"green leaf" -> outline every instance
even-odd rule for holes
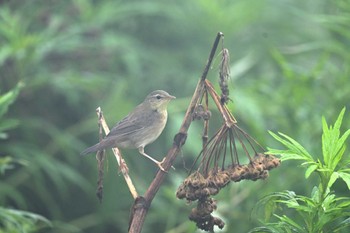
[[[0,118],[7,112],[9,105],[10,105],[14,102],[18,95],[20,91],[24,85],[22,82],[19,82],[16,86],[15,88],[8,92],[0,96]]]
[[[277,141],[281,142],[284,146],[288,148],[288,150],[277,150],[271,149],[266,153],[275,154],[279,154],[281,155],[281,159],[282,161],[287,160],[305,160],[309,162],[313,162],[314,161],[311,155],[307,152],[305,148],[303,147],[296,141],[290,137],[284,134],[279,132],[279,135],[283,136],[281,137],[270,131],[269,130],[270,135],[274,137]]]
[[[317,164],[313,164],[309,166],[305,172],[305,178],[307,179],[311,174],[313,172],[318,168],[318,165]]]
[[[270,201],[265,204],[264,213],[264,221],[268,222],[270,218],[273,214],[276,209],[276,202],[270,200]]]
[[[350,190],[350,174],[348,173],[342,172],[338,172],[339,177],[346,183],[349,190]]]
[[[338,224],[331,229],[329,229],[333,232],[339,232],[343,229],[345,229],[349,227],[350,227],[350,217],[347,218],[343,221]]]
[[[270,226],[262,227],[257,227],[249,231],[248,233],[280,233],[281,231],[280,229],[276,229],[274,226],[268,225]]]
[[[340,138],[340,129],[343,117],[345,112],[345,108],[343,108],[334,124],[333,128],[330,124],[329,128],[324,117],[322,119],[323,130],[322,139],[322,149],[324,161],[325,165],[332,171],[335,169],[342,158],[345,151],[345,142],[350,134],[350,130],[347,130]]]
[[[333,172],[331,176],[327,185],[327,189],[330,189],[331,187],[334,183],[339,177],[339,176],[338,172]]]
[[[311,197],[313,201],[317,203],[318,201],[319,203],[320,197],[320,192],[318,187],[316,186],[314,186],[311,193]]]
[[[39,227],[39,223],[43,223],[46,226],[52,226],[51,222],[43,216],[29,212],[25,211],[6,208],[0,207],[0,226],[4,226],[4,228],[1,227],[0,230],[5,228],[5,232],[32,232]]]
[[[303,227],[298,224],[293,220],[287,216],[286,215],[280,216],[275,215],[276,217],[280,219],[280,221],[281,221],[301,231],[302,233],[303,231]]]
[[[19,121],[16,119],[2,119],[0,122],[0,132],[7,131],[5,130],[11,129],[15,127],[19,124]]]
[[[12,157],[8,156],[7,156],[0,158],[0,174],[4,174],[6,170],[8,170],[13,169],[14,165],[12,164],[13,160]]]

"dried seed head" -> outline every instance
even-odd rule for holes
[[[268,178],[269,174],[270,173],[266,170],[265,170],[261,173],[260,178],[260,179],[264,179],[263,180],[267,178]]]
[[[186,196],[185,194],[187,200],[189,201],[193,201],[197,200],[197,198],[194,192],[186,192]]]
[[[205,120],[209,120],[211,116],[211,112],[208,110],[206,110],[202,104],[198,104],[195,108],[195,109],[192,115],[192,120],[201,120],[201,119]]]
[[[213,217],[211,214],[217,207],[216,206],[216,201],[211,198],[207,197],[198,200],[197,207],[192,209],[190,214],[189,217],[190,220],[196,222],[197,227],[200,229],[207,231],[213,231],[215,225],[216,225],[220,228],[223,228],[224,224],[224,223],[221,219]]]
[[[185,184],[181,184],[177,190],[176,195],[177,198],[182,199],[186,197],[186,189],[184,185]]]
[[[269,154],[257,153],[254,158],[254,160],[255,162],[263,164],[265,170],[270,170],[280,165],[280,159],[277,158],[272,155]]]
[[[230,75],[229,62],[230,58],[229,57],[229,53],[228,49],[224,48],[222,51],[222,58],[220,66],[219,77],[219,83],[221,90],[221,103],[224,104],[228,102],[229,98],[228,80]]]
[[[214,225],[217,225],[220,229],[224,229],[222,228],[226,225],[225,224],[220,218],[214,217]]]

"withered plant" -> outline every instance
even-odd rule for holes
[[[196,106],[193,119],[200,120],[204,120],[204,124],[203,147],[192,167],[189,175],[178,188],[176,195],[179,199],[186,199],[188,202],[197,201],[197,207],[193,208],[189,216],[190,220],[196,222],[197,227],[203,230],[213,232],[215,224],[220,228],[224,228],[224,222],[219,218],[212,216],[212,212],[216,209],[216,200],[210,197],[215,195],[231,181],[238,182],[245,179],[255,181],[259,179],[264,179],[268,177],[268,170],[276,167],[280,164],[280,160],[271,155],[264,154],[264,149],[259,143],[240,128],[237,124],[236,120],[226,106],[228,89],[227,85],[227,77],[223,78],[223,74],[229,74],[222,69],[227,69],[228,64],[221,64],[219,73],[220,77],[219,82],[221,90],[221,98],[216,92],[209,80],[205,80],[204,85],[204,91]],[[207,135],[210,117],[208,103],[208,95],[212,98],[223,119],[223,124],[209,140]],[[241,164],[239,158],[240,152],[249,160],[249,164]],[[222,53],[223,58],[222,63],[227,62],[228,50],[224,49]],[[193,168],[199,163],[196,170]]]

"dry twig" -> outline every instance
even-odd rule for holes
[[[118,148],[114,148],[112,149],[115,156],[121,172],[126,182],[130,192],[135,200],[138,196],[139,196],[134,185],[133,184],[131,179],[128,173],[128,168],[126,164],[124,159],[122,157],[120,152]],[[102,112],[100,107],[99,106],[96,110],[97,116],[98,114],[99,124],[103,129],[106,135],[110,132],[109,128],[105,120]]]

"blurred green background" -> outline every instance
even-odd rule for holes
[[[217,31],[225,34],[224,46],[230,51],[231,77],[230,84],[232,101],[229,105],[240,126],[264,146],[274,147],[278,144],[268,135],[267,130],[280,131],[299,141],[311,153],[320,154],[321,114],[333,122],[343,106],[349,107],[350,95],[350,0],[317,1],[271,0],[196,0],[192,1],[90,0],[60,1],[44,0],[14,1],[0,2],[0,94],[12,90],[20,81],[25,84],[14,104],[10,106],[7,118],[17,120],[18,125],[7,133],[0,142],[0,156],[9,155],[21,162],[0,177],[0,205],[37,213],[52,221],[52,228],[42,228],[41,232],[127,232],[129,211],[133,201],[122,177],[118,172],[115,159],[109,151],[104,183],[104,199],[101,205],[95,195],[97,171],[95,156],[79,157],[80,151],[98,141],[96,107],[101,106],[110,127],[123,117],[152,90],[163,89],[178,98],[169,104],[169,120],[165,130],[158,140],[146,148],[147,153],[159,159],[166,154],[179,127],[197,82],[202,72]],[[301,194],[310,194],[312,186],[304,180],[302,168],[290,161],[271,171],[268,180],[255,182],[247,181],[228,185],[217,197],[218,209],[215,213],[227,222],[223,232],[246,232],[259,224],[256,217],[251,215],[255,203],[267,193],[289,189]],[[195,224],[189,221],[187,216],[193,206],[175,198],[176,188],[186,176],[183,161],[189,167],[201,148],[201,122],[195,122],[191,127],[187,141],[176,161],[176,171],[171,171],[155,199],[147,216],[143,232],[196,232]],[[158,169],[135,150],[127,150],[122,152],[130,168],[130,174],[140,194],[144,193]],[[208,78],[217,85],[219,56],[214,63]],[[219,127],[221,120],[213,118],[212,131]],[[350,128],[349,112],[345,114],[344,127]],[[341,191],[344,184],[340,182],[338,187]]]

